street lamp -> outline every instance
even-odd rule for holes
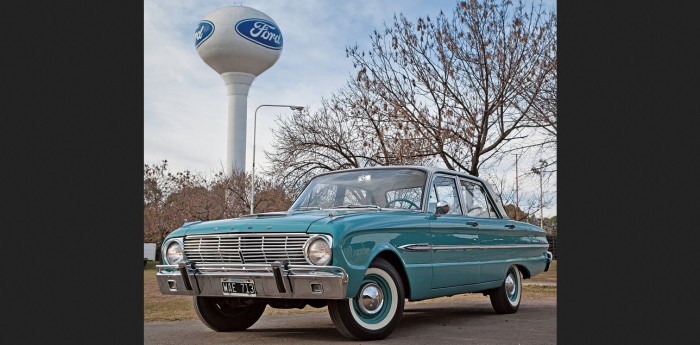
[[[535,167],[531,168],[531,171],[536,174],[539,175],[540,181],[540,228],[544,229],[543,222],[543,190],[542,183],[543,173],[546,172],[542,170],[546,165],[547,161],[541,159],[539,160],[540,164],[540,167],[538,168]]]
[[[516,188],[515,195],[515,208],[514,212],[515,216],[515,221],[518,221],[518,209],[519,201],[518,196],[519,198],[518,181],[518,154],[515,154],[515,166],[516,170],[515,174],[515,190]]]
[[[254,191],[255,168],[255,152],[256,134],[257,112],[261,107],[287,107],[293,110],[301,111],[305,108],[303,106],[289,105],[281,105],[265,104],[257,107],[254,113],[254,127],[253,150],[252,164],[251,183],[251,197],[250,214],[252,215],[254,211],[254,196],[255,190]]]

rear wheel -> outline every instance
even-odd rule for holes
[[[506,314],[515,313],[519,308],[522,292],[522,275],[517,267],[518,266],[510,266],[508,270],[502,286],[491,291],[489,295],[493,309],[500,314]]]
[[[342,300],[329,300],[328,307],[329,313],[335,326],[342,335],[350,339],[361,340],[378,340],[387,337],[399,323],[404,307],[404,295],[402,279],[397,270],[387,261],[378,257],[368,268],[358,293],[354,298]]]
[[[199,318],[205,325],[214,330],[220,332],[242,331],[253,325],[261,316],[266,306],[266,303],[256,303],[250,300],[244,300],[236,298],[201,297],[198,296],[193,298],[194,308]]]

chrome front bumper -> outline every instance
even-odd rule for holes
[[[348,280],[347,274],[343,268],[332,266],[320,266],[290,265],[280,262],[274,262],[270,264],[199,264],[181,263],[177,265],[157,265],[156,277],[161,293],[172,295],[213,296],[226,297],[263,298],[304,299],[341,299],[345,298]],[[233,279],[252,279],[255,284],[255,294],[228,294],[223,292],[222,281]]]

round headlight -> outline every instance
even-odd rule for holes
[[[324,236],[316,236],[309,239],[306,243],[304,253],[306,258],[308,262],[314,265],[322,266],[328,264],[331,260],[331,247],[328,239]]]
[[[184,251],[182,247],[178,241],[172,241],[168,246],[166,250],[166,259],[167,263],[172,265],[184,261]]]

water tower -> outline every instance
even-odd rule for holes
[[[256,77],[271,67],[279,58],[283,45],[282,33],[276,23],[267,15],[253,8],[242,6],[222,7],[208,14],[199,23],[194,34],[196,50],[205,63],[220,74],[226,85],[228,106],[227,141],[227,152],[226,173],[237,171],[245,171],[246,153],[247,98],[250,87]]]

